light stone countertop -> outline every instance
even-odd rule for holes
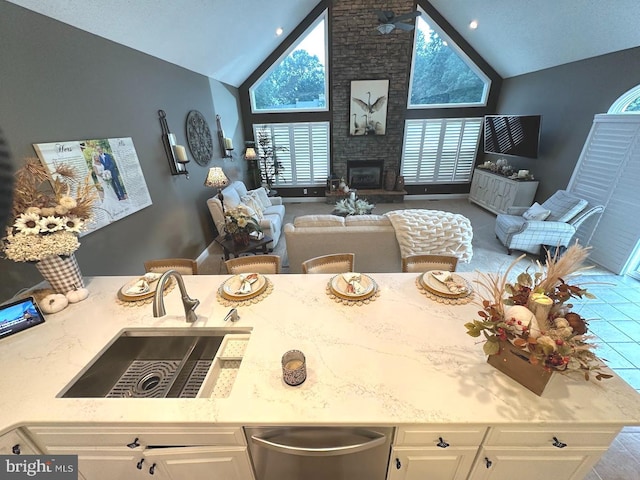
[[[217,288],[228,276],[184,276],[189,295],[200,300],[197,323],[186,324],[177,287],[165,297],[167,316],[154,319],[151,306],[121,306],[116,300],[116,291],[134,277],[86,277],[89,299],[47,316],[45,323],[0,340],[0,432],[17,425],[40,423],[134,423],[211,425],[216,424],[367,424],[379,425],[424,424],[472,424],[537,423],[640,425],[640,395],[615,374],[611,380],[587,382],[578,377],[555,374],[540,398],[487,364],[478,340],[467,336],[464,323],[477,318],[478,305],[446,305],[435,302],[419,292],[415,284],[417,273],[371,274],[380,288],[380,297],[366,305],[352,306],[337,303],[324,292],[331,275],[270,275],[274,292],[256,304],[238,307],[241,320],[231,325],[222,320],[230,308],[216,301]],[[56,398],[66,385],[115,337],[125,328],[250,328],[250,340],[229,398],[167,399],[84,399]],[[289,349],[301,349],[307,357],[308,379],[299,387],[289,387],[282,381],[280,358]],[[477,274],[463,273],[472,282]]]

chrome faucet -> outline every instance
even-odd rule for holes
[[[195,311],[200,302],[199,300],[190,298],[186,291],[186,290],[182,276],[177,270],[168,270],[159,278],[153,301],[153,317],[160,317],[166,315],[164,304],[163,295],[164,285],[172,275],[176,280],[181,293],[182,302],[184,307],[186,320],[189,324],[195,322],[197,318]]]

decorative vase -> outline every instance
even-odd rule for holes
[[[404,180],[404,176],[400,175],[398,175],[396,179],[395,186],[395,191],[403,191],[404,189],[405,182]]]
[[[388,170],[385,172],[384,183],[384,189],[388,191],[390,191],[394,190],[396,183],[396,172],[392,170]]]
[[[553,372],[540,365],[534,365],[530,363],[528,353],[506,341],[500,341],[500,349],[498,353],[493,355],[488,355],[487,362],[495,368],[511,378],[540,397],[553,373]]]
[[[249,245],[250,239],[249,232],[243,231],[240,232],[232,233],[233,244],[239,247],[245,247]]]
[[[81,272],[74,254],[62,257],[55,255],[46,257],[35,264],[41,274],[55,292],[61,294],[65,294],[72,290],[85,287]]]

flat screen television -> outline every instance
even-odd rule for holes
[[[538,158],[538,153],[541,119],[541,115],[487,115],[484,119],[484,152],[486,153],[533,158]]]

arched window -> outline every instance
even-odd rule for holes
[[[640,85],[639,85],[631,89],[618,98],[609,109],[607,113],[612,114],[628,113],[633,114],[640,114]]]

